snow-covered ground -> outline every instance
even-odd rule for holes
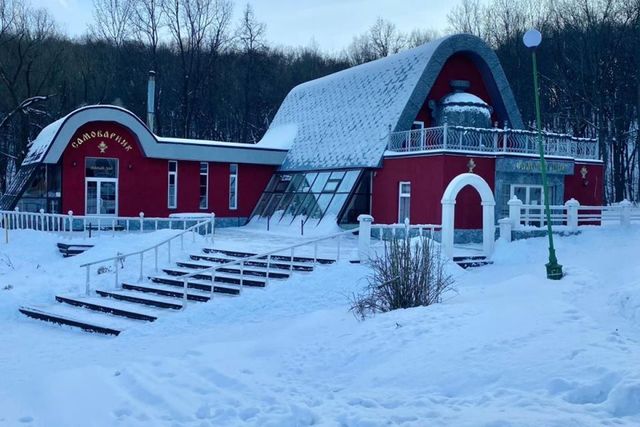
[[[493,265],[466,272],[451,267],[457,278],[456,290],[442,305],[391,312],[359,323],[348,311],[348,297],[366,285],[367,267],[343,262],[280,282],[275,281],[265,290],[249,289],[239,298],[221,298],[206,304],[192,304],[185,310],[110,338],[42,323],[18,314],[19,305],[51,302],[55,293],[80,291],[85,284],[81,263],[118,251],[126,252],[166,238],[170,232],[93,239],[97,247],[80,256],[63,260],[55,250],[56,236],[26,231],[13,233],[11,244],[0,246],[0,426],[368,426],[635,426],[640,425],[640,262],[640,226],[628,230],[612,227],[556,239],[558,256],[568,275],[559,283],[545,280],[546,238],[498,244]],[[217,246],[273,248],[281,239],[242,230],[220,230]],[[112,281],[112,274],[92,277],[97,285]]]

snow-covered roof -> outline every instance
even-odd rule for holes
[[[409,129],[447,59],[455,53],[465,52],[477,63],[496,108],[508,118],[513,128],[522,128],[522,121],[509,85],[495,53],[479,38],[469,35],[455,35],[439,39],[415,48],[382,59],[357,66],[298,86],[289,93],[278,111],[265,137],[271,140],[280,133],[287,134],[282,140],[282,146],[292,145],[280,170],[284,171],[365,167],[378,167],[385,150],[389,132]]]
[[[87,123],[97,121],[110,121],[118,123],[130,129],[136,136],[143,152],[147,157],[164,159],[202,161],[211,161],[274,165],[281,165],[287,149],[267,144],[245,144],[233,142],[228,142],[158,137],[151,132],[142,121],[131,112],[123,108],[109,105],[94,105],[78,109],[44,128],[37,137],[29,146],[28,152],[22,164],[26,165],[40,163],[57,163],[77,129]]]

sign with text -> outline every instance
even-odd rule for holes
[[[536,158],[498,158],[496,161],[496,171],[501,172],[516,173],[541,174],[541,168],[540,159]],[[574,171],[574,163],[570,161],[546,160],[547,168],[547,173],[553,175],[572,175]]]
[[[123,136],[116,132],[105,130],[94,130],[85,132],[80,135],[71,142],[71,147],[76,149],[87,143],[95,142],[101,154],[107,154],[107,150],[109,149],[109,143],[111,142],[121,146],[127,152],[133,149],[133,148],[129,141]]]

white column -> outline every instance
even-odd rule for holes
[[[482,202],[483,218],[483,251],[485,256],[489,257],[493,254],[495,242],[495,202]]]
[[[512,240],[511,231],[512,233],[512,224],[510,219],[508,218],[503,218],[498,221],[499,224],[500,236],[499,235],[500,240],[507,242],[511,242]]]
[[[521,228],[521,214],[523,202],[514,195],[508,202],[509,212],[509,218],[511,221],[513,229],[517,230]]]
[[[621,225],[626,227],[631,225],[631,208],[632,204],[626,199],[625,199],[619,203],[620,208],[621,212]]]
[[[455,205],[455,201],[443,200],[442,203],[442,228],[441,243],[443,252],[448,258],[453,258],[454,240]]]
[[[371,233],[371,225],[373,221],[372,215],[362,214],[357,217],[359,223],[358,248],[358,253],[360,262],[363,263],[368,262],[370,257]]]
[[[576,199],[572,198],[565,203],[565,207],[567,212],[567,225],[570,231],[577,231],[578,227],[578,210],[580,203]]]

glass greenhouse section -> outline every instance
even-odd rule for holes
[[[275,174],[267,186],[256,207],[252,216],[252,220],[268,220],[271,224],[292,225],[316,226],[322,221],[330,221],[343,224],[350,222],[345,220],[345,208],[358,183],[363,180],[369,180],[369,172],[358,170],[282,173]]]

